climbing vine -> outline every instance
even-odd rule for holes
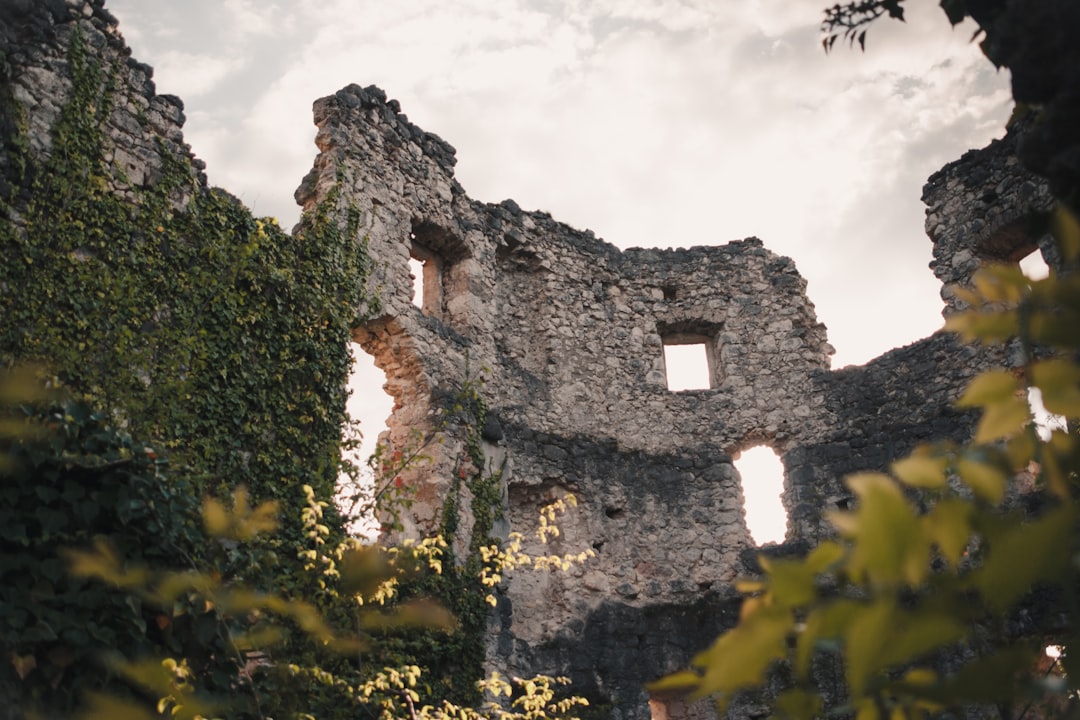
[[[0,413],[35,430],[7,437],[0,421],[1,532],[0,690],[26,707],[65,717],[82,704],[91,717],[145,717],[146,696],[155,698],[158,711],[189,718],[216,712],[208,699],[233,696],[228,712],[251,717],[354,717],[357,704],[388,710],[404,700],[418,716],[433,717],[502,694],[517,711],[491,710],[499,718],[536,717],[569,711],[579,701],[555,699],[556,679],[542,678],[513,686],[495,677],[481,683],[488,594],[501,561],[492,532],[501,510],[501,478],[486,469],[479,435],[487,414],[478,383],[468,380],[453,411],[468,441],[442,528],[449,539],[458,530],[459,495],[468,494],[473,525],[465,559],[438,537],[400,549],[365,548],[347,538],[332,497],[340,469],[351,330],[359,321],[356,308],[378,306],[364,291],[369,265],[360,229],[363,212],[332,190],[291,236],[272,219],[255,217],[227,192],[203,187],[185,150],[160,137],[141,149],[136,165],[121,165],[112,117],[128,108],[123,62],[103,63],[75,30],[68,55],[71,86],[44,156],[33,154],[21,110],[9,91],[11,68],[0,58],[4,164],[0,195],[0,314],[0,372],[32,362],[34,379],[57,392],[42,402],[0,397]]]
[[[338,471],[349,357],[347,348],[368,267],[365,245],[358,234],[359,211],[352,207],[340,223],[336,195],[304,220],[297,236],[286,234],[273,219],[257,219],[227,192],[203,189],[180,149],[160,139],[147,166],[147,184],[136,187],[113,160],[107,128],[121,68],[99,65],[76,32],[69,57],[73,89],[54,129],[51,156],[18,174],[26,202],[16,208],[11,198],[0,206],[0,242],[6,261],[0,269],[0,304],[6,321],[0,329],[0,361],[34,360],[46,363],[69,388],[136,434],[155,439],[177,462],[190,465],[209,491],[246,483],[256,497],[299,503],[298,487],[310,483],[322,497],[330,497]]]

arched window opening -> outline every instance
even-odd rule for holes
[[[1032,280],[1040,280],[1049,276],[1049,268],[1040,250],[1037,248],[1018,261],[1019,266],[1026,277]]]
[[[762,445],[747,449],[736,455],[734,463],[740,477],[745,501],[745,514],[748,529],[756,545],[774,542],[783,542],[786,534],[787,514],[782,501],[784,468],[778,454],[770,447]]]
[[[708,389],[712,386],[709,358],[705,342],[697,342],[682,344],[668,343],[666,339],[663,347],[668,389],[672,391]]]
[[[375,450],[379,435],[386,429],[386,422],[392,411],[394,399],[382,389],[387,377],[374,363],[374,358],[357,343],[350,343],[352,362],[348,384],[350,394],[346,404],[346,409],[350,423],[345,433],[343,451],[344,458],[359,470],[353,475],[344,472],[338,482],[338,505],[346,515],[357,515],[349,530],[355,535],[372,538],[378,533],[378,525],[370,509],[373,486],[373,479],[367,463]]]

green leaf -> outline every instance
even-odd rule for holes
[[[1058,580],[1069,566],[1076,513],[1072,506],[1065,506],[1052,511],[1039,520],[1029,523],[1014,521],[989,537],[989,550],[983,566],[974,572],[972,583],[979,589],[990,606],[1000,612],[1005,611],[1039,582]]]

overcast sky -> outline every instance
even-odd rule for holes
[[[186,139],[207,163],[210,181],[238,195],[256,214],[274,216],[290,228],[299,214],[291,195],[315,159],[310,103],[350,83],[380,85],[414,122],[450,142],[458,151],[457,177],[472,198],[494,203],[511,197],[526,210],[543,210],[577,228],[587,228],[617,246],[689,247],[757,235],[774,252],[794,258],[836,350],[833,367],[861,362],[932,333],[941,323],[937,282],[928,268],[932,249],[923,231],[922,184],[941,165],[1001,134],[1011,106],[1006,74],[998,74],[969,40],[973,27],[951,28],[935,1],[912,0],[907,24],[882,20],[869,34],[866,54],[837,46],[830,57],[821,52],[819,30],[823,0],[108,0],[135,57],[154,66],[158,92],[179,95],[187,107]]]

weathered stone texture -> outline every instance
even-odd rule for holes
[[[925,228],[934,245],[934,260],[930,265],[943,284],[941,295],[946,304],[945,314],[965,308],[965,303],[955,295],[955,288],[969,285],[972,275],[986,261],[1016,262],[1035,250],[1041,250],[1049,266],[1056,262],[1048,235],[1039,240],[1041,233],[1034,231],[1040,220],[1053,206],[1053,200],[1045,181],[1022,168],[1015,154],[1021,131],[1015,130],[981,150],[972,150],[932,175],[924,187],[922,200],[927,205]]]
[[[472,201],[453,177],[453,148],[414,127],[380,89],[351,86],[314,105],[321,155],[296,196],[309,209],[340,179],[349,202],[364,215],[370,250],[379,268],[373,283],[383,301],[382,315],[357,330],[357,338],[383,368],[396,401],[387,439],[397,446],[418,423],[433,425],[442,398],[450,397],[467,373],[485,368],[483,393],[499,429],[487,439],[498,449],[507,495],[506,528],[527,533],[535,527],[537,508],[569,491],[577,495],[583,507],[564,521],[563,534],[548,548],[532,543],[533,552],[572,552],[593,547],[598,558],[561,576],[517,572],[502,589],[489,655],[492,666],[521,675],[537,672],[568,673],[586,690],[612,703],[615,718],[642,718],[650,713],[641,683],[685,663],[735,618],[735,576],[753,571],[755,549],[745,526],[741,483],[730,458],[751,445],[766,443],[783,455],[791,551],[828,533],[822,513],[852,502],[840,479],[849,472],[883,468],[922,441],[967,438],[975,417],[951,406],[969,380],[983,369],[1009,363],[1007,353],[965,346],[949,335],[936,335],[855,368],[829,371],[830,346],[792,261],[770,252],[755,238],[688,250],[618,249],[539,212],[524,212],[511,200],[495,205]],[[1047,207],[1046,188],[1019,172],[1007,145],[995,144],[934,175],[927,187],[928,231],[935,244],[935,269],[944,282],[966,282],[985,258],[1015,258],[1019,240],[997,251],[1010,227]],[[450,425],[430,467],[414,474],[422,501],[415,505],[408,532],[432,531],[464,442]],[[709,352],[710,389],[672,393],[666,386],[663,345],[702,341]],[[423,307],[413,306],[409,258],[426,261]]]
[[[418,495],[404,532],[417,535],[435,530],[454,476],[467,467],[466,439],[446,407],[466,378],[480,376],[491,415],[483,433],[487,460],[504,481],[504,515],[499,530],[532,533],[541,506],[572,491],[582,506],[563,520],[561,536],[545,547],[530,541],[534,553],[595,551],[597,558],[564,574],[514,573],[499,590],[489,646],[490,666],[522,676],[538,672],[565,674],[622,720],[650,717],[646,681],[678,668],[738,618],[734,578],[754,571],[757,550],[746,529],[741,481],[731,458],[751,445],[768,444],[783,457],[789,543],[770,552],[796,552],[828,533],[822,513],[852,502],[840,479],[848,472],[885,467],[920,441],[967,438],[975,417],[951,406],[969,379],[984,368],[1015,363],[1007,352],[965,346],[949,335],[936,335],[857,367],[830,371],[831,347],[792,261],[771,253],[757,238],[680,250],[619,249],[540,212],[525,212],[510,200],[491,205],[471,200],[454,177],[455,151],[447,142],[412,125],[381,89],[353,86],[314,103],[319,155],[295,196],[307,210],[332,199],[343,215],[359,213],[375,268],[368,287],[381,306],[356,308],[368,320],[355,335],[384,371],[395,405],[386,439],[395,448],[407,447],[415,430],[442,433],[444,442],[426,448],[433,460],[410,474]],[[1,41],[15,104],[0,108],[0,129],[23,126],[39,159],[51,153],[49,134],[72,88],[66,50],[76,29],[113,75],[107,153],[114,167],[113,190],[119,193],[158,182],[164,146],[191,157],[182,137],[183,111],[179,99],[155,94],[149,68],[132,60],[101,0],[50,0],[39,13],[20,13],[27,0],[0,5]],[[936,275],[945,283],[967,283],[987,258],[1013,259],[1033,246],[1018,229],[1050,207],[1045,186],[1018,169],[1010,138],[964,156],[932,177],[924,193]],[[664,343],[705,343],[709,359],[710,389],[672,393],[666,386]],[[423,308],[413,305],[409,257],[426,262]],[[702,710],[656,700],[656,713],[685,718]],[[192,192],[206,184],[193,157]],[[961,307],[952,291],[943,290],[948,309]],[[4,165],[0,179],[11,181],[14,169]],[[459,545],[472,522],[465,514]]]
[[[119,31],[116,19],[104,8],[104,0],[74,0],[52,1],[37,9],[22,0],[4,6],[0,24],[0,52],[9,69],[2,89],[5,101],[0,109],[0,126],[16,130],[28,140],[28,150],[41,165],[52,154],[52,130],[72,92],[72,75],[68,54],[75,34],[79,34],[90,58],[104,70],[97,110],[109,110],[103,157],[111,165],[113,190],[135,201],[133,190],[154,186],[161,178],[164,151],[188,158],[194,171],[191,189],[177,191],[172,199],[178,207],[184,207],[197,187],[205,188],[204,163],[194,157],[184,141],[181,129],[185,120],[182,100],[172,95],[156,95],[150,67],[133,59]],[[15,153],[6,150],[0,154],[0,195],[7,196],[13,182],[23,182],[22,192],[29,192],[29,179],[15,177],[16,169],[8,166]],[[15,136],[14,132],[3,133],[9,139]]]

